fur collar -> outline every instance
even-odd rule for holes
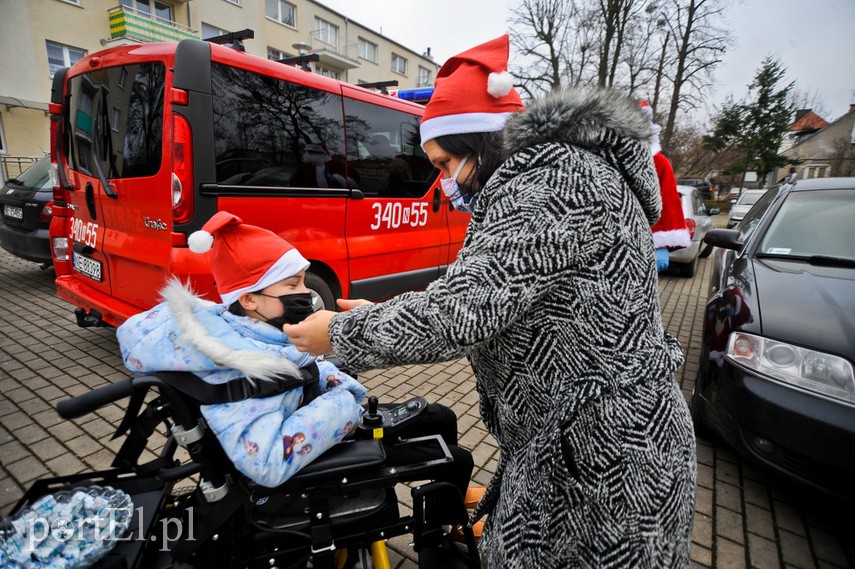
[[[282,352],[242,349],[234,349],[212,334],[194,314],[194,308],[209,308],[220,305],[196,296],[193,290],[176,278],[172,278],[161,292],[161,297],[171,310],[184,341],[193,346],[219,366],[238,370],[249,380],[269,380],[284,374],[299,377],[299,368]]]
[[[569,145],[580,148],[599,156],[612,166],[624,179],[636,197],[651,225],[659,218],[661,210],[660,192],[649,144],[652,134],[651,124],[636,101],[612,89],[601,90],[576,88],[551,94],[513,116],[508,122],[504,131],[506,149],[513,155],[535,145],[554,144]]]
[[[650,123],[635,101],[612,89],[603,90],[581,89],[576,88],[551,94],[545,98],[536,102],[510,119],[504,131],[506,145],[512,153],[536,144],[549,143],[564,143],[585,148],[593,148],[601,143],[604,129],[614,131],[619,137],[634,139],[647,144],[652,134]]]

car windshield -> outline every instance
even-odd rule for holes
[[[46,157],[40,159],[31,166],[14,178],[18,185],[28,188],[45,190],[51,189],[50,174],[50,159]]]
[[[761,241],[758,252],[764,255],[787,257],[822,257],[855,261],[855,223],[851,223],[855,216],[855,190],[842,190],[831,190],[794,192],[788,196],[777,212]]]
[[[738,200],[736,205],[752,205],[756,203],[765,192],[747,192],[742,194]]]

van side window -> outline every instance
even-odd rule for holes
[[[69,114],[71,139],[70,156],[73,168],[89,175],[94,175],[92,160],[96,150],[104,172],[110,179],[152,176],[160,170],[162,155],[162,137],[165,66],[158,62],[138,64],[100,69],[74,77],[70,80],[71,110]],[[130,90],[126,89],[127,77],[134,77]]]
[[[212,77],[215,163],[217,183],[221,185],[257,187],[343,188],[356,186],[348,177],[345,166],[341,96],[213,62]]]
[[[430,164],[420,145],[418,116],[345,97],[344,103],[347,132],[347,153],[348,173],[362,192],[368,196],[392,198],[420,198],[426,195],[439,172]]]

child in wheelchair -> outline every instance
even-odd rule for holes
[[[278,487],[316,458],[342,441],[359,421],[366,389],[356,380],[338,369],[332,362],[297,351],[280,329],[283,323],[297,323],[312,313],[312,298],[303,281],[309,262],[289,243],[270,231],[247,224],[229,212],[218,212],[199,231],[190,236],[189,245],[195,253],[207,253],[222,305],[204,300],[176,280],[169,283],[162,292],[164,303],[129,319],[116,330],[125,366],[133,372],[190,371],[209,384],[224,386],[228,401],[202,406],[200,412],[235,468],[255,483],[267,487]],[[454,460],[445,475],[465,496],[473,464],[470,453],[458,447],[456,415],[446,407],[432,403],[425,417],[408,432],[398,436],[442,435]],[[408,449],[388,452],[388,459],[393,465],[421,460],[431,450]]]

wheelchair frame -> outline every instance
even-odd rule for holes
[[[333,447],[276,489],[256,485],[237,472],[203,418],[198,403],[169,384],[169,379],[156,374],[125,379],[59,403],[56,409],[65,420],[79,417],[110,403],[129,398],[128,411],[113,438],[126,437],[109,470],[38,480],[30,487],[12,511],[12,517],[44,495],[64,489],[95,484],[112,486],[131,495],[135,512],[124,538],[94,567],[154,568],[159,567],[221,567],[303,569],[311,562],[312,569],[390,568],[384,540],[412,533],[414,550],[419,554],[419,567],[477,569],[480,561],[462,495],[453,484],[433,480],[437,468],[453,460],[439,435],[397,441],[393,444],[436,445],[444,457],[399,467],[386,465],[383,440],[353,440]],[[169,435],[158,457],[142,465],[139,460],[158,425],[164,424]],[[398,483],[428,480],[426,484],[412,488],[413,515],[400,515],[395,488]],[[464,551],[451,543],[443,527],[449,525],[461,526],[467,543]],[[175,483],[198,475],[194,490],[176,494]],[[186,450],[190,461],[183,463],[175,457],[179,445]],[[175,538],[168,536],[168,527],[182,529]],[[158,394],[144,404],[147,392],[153,388]],[[356,431],[377,434],[377,428],[362,428]]]

